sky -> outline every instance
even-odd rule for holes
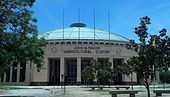
[[[133,39],[138,40],[137,36],[133,33],[134,29],[134,28],[138,26],[140,21],[140,18],[144,16],[149,16],[151,19],[151,25],[149,25],[149,31],[148,29],[149,34],[158,34],[159,32],[162,28],[166,28],[168,32],[166,33],[170,36],[170,1],[168,0],[36,0],[36,1],[32,9],[34,11],[34,15],[33,16],[38,19],[37,25],[38,27],[39,33],[46,32],[52,30],[58,29],[63,27],[63,8],[64,10],[64,25],[65,27],[69,27],[72,23],[78,22],[79,18],[78,14],[80,9],[80,22],[85,23],[88,27],[92,27],[93,29],[94,23],[94,18],[93,14],[95,9],[95,14],[96,28],[101,29],[108,31],[109,31],[108,20],[108,11],[110,14],[110,31],[113,33],[119,34],[129,39]]]

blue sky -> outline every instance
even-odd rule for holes
[[[151,19],[151,23],[152,23],[149,27],[149,31],[147,31],[151,34],[157,34],[160,29],[165,28],[168,30],[168,35],[170,35],[169,33],[170,29],[170,1],[168,0],[36,0],[36,2],[33,7],[34,15],[38,20],[38,24],[37,22],[39,32],[46,32],[52,30],[59,29],[57,28],[62,28],[62,16],[63,10],[64,8],[65,16],[65,27],[69,27],[71,23],[79,22],[78,21],[78,9],[80,9],[80,22],[86,23],[85,24],[90,27],[93,27],[93,11],[95,8],[96,18],[96,28],[102,29],[108,31],[108,10],[110,13],[110,28],[111,32],[119,34],[126,37],[130,39],[136,39],[137,41],[137,36],[133,33],[133,29],[139,24],[139,18],[143,16],[149,16]]]

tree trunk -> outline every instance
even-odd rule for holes
[[[131,73],[131,85],[133,91],[133,73]]]
[[[99,88],[99,82],[97,82],[98,84],[98,90]]]
[[[148,97],[150,97],[150,92],[149,85],[148,82],[146,86]]]
[[[88,80],[86,80],[86,84],[88,88]]]

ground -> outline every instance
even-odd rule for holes
[[[64,95],[64,88],[63,86],[61,90],[61,86],[21,86],[21,89],[18,89],[18,85],[17,88],[13,90],[8,92],[9,94],[13,92],[14,93],[10,95],[23,96],[40,97],[111,97],[110,93],[109,95],[109,90],[115,90],[115,88],[107,88],[102,91],[91,91],[91,89],[89,88],[84,88],[87,86],[66,86],[66,91]],[[148,97],[146,96],[147,92],[146,94],[146,89],[142,86],[134,86],[134,90],[136,90],[140,91],[137,95],[136,93],[136,97]],[[160,86],[156,85],[157,86],[152,86],[150,87],[151,93],[151,97],[155,97],[155,95],[152,91],[152,90],[157,89],[165,89]],[[118,97],[129,97],[129,95],[127,94],[119,94]],[[163,96],[161,97],[170,97],[170,94],[163,94]],[[4,96],[3,95],[0,91],[0,96]],[[166,89],[170,89],[170,88],[164,88]],[[125,89],[121,89],[119,90],[123,90]],[[110,86],[113,87],[115,86]]]
[[[66,86],[66,94],[63,93],[59,87],[57,87],[58,89],[52,89],[56,87],[46,87],[46,88],[50,88],[54,93],[53,92],[51,96],[54,97],[58,96],[56,97],[111,97],[111,96],[108,91],[103,92],[89,91],[92,89],[86,88],[82,88],[82,86]],[[134,86],[134,90],[138,90],[140,91],[137,95],[136,93],[136,97],[146,97],[147,93],[146,95],[146,89],[142,86]],[[151,97],[155,97],[155,95],[152,91],[152,90],[157,89],[161,89],[157,87],[159,86],[151,86]],[[122,94],[118,95],[118,97],[129,97],[129,95],[127,94]],[[163,94],[163,96],[161,97],[170,97],[170,94]],[[116,88],[111,88],[109,89],[105,89],[108,90],[113,90]],[[114,87],[113,85],[112,87]],[[158,88],[155,88],[156,87]]]

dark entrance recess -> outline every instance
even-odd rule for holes
[[[50,81],[49,84],[52,85],[60,85],[60,60],[58,59],[49,59],[50,69],[50,73],[48,74],[50,74],[49,78],[50,76],[49,81]]]
[[[123,59],[121,58],[117,58],[113,59],[113,67],[115,71],[116,76],[117,75],[114,83],[117,84],[122,84],[122,73],[118,71],[118,66],[122,64],[123,63]]]
[[[12,72],[12,82],[16,82],[17,80],[17,67],[18,63],[16,62],[14,62],[12,68],[13,69]]]
[[[4,74],[2,74],[1,77],[1,82],[5,81],[4,80],[3,77],[4,79]]]
[[[9,69],[6,73],[6,82],[10,82],[10,72]]]
[[[75,59],[67,59],[65,60],[66,72],[66,77],[65,75],[66,83],[65,81],[66,85],[76,85],[77,83],[77,60]]]
[[[20,68],[20,82],[24,82],[25,80],[26,68],[26,63],[21,63]]]

